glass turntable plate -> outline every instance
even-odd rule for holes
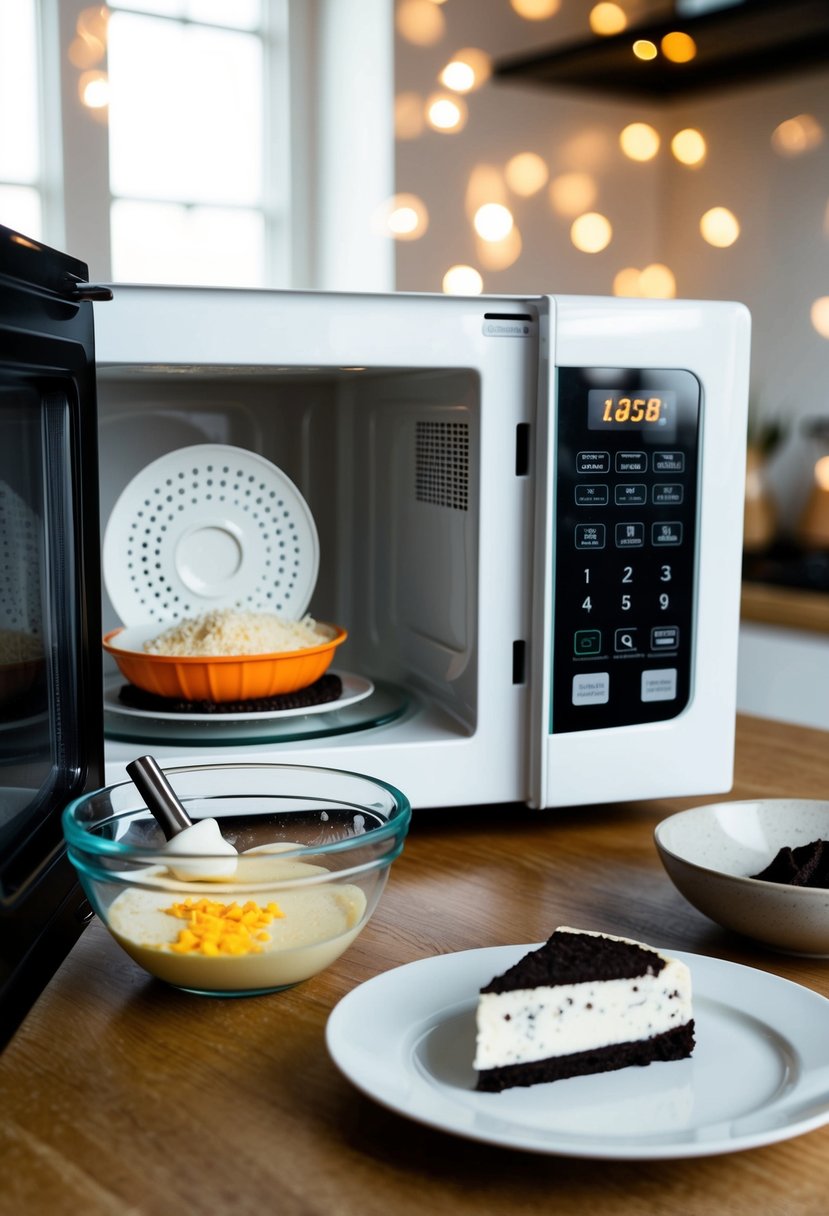
[[[396,686],[351,673],[335,670],[343,685],[341,696],[336,700],[306,707],[280,710],[230,713],[176,713],[132,708],[120,702],[118,695],[125,679],[118,671],[107,676],[104,685],[104,729],[107,737],[119,740],[162,743],[182,743],[205,746],[229,743],[279,742],[331,736],[381,725],[399,718],[409,706],[409,697]]]

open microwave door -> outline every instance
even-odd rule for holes
[[[10,1036],[91,915],[64,851],[60,815],[68,800],[103,783],[97,440],[92,309],[85,265],[0,226],[0,1047]]]

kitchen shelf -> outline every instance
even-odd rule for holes
[[[689,94],[750,84],[829,62],[829,5],[823,0],[750,0],[741,4],[729,4],[694,16],[682,13],[628,29],[610,37],[596,37],[505,58],[494,64],[494,79],[508,83],[528,83],[551,88],[565,87],[633,97],[654,102],[667,101]],[[635,39],[649,40],[658,47],[665,34],[681,30],[693,37],[698,52],[690,62],[674,63],[661,54],[646,62],[635,57],[631,48]]]

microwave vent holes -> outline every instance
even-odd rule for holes
[[[278,468],[256,454],[224,445],[198,445],[173,452],[148,466],[126,488],[112,513],[104,541],[104,577],[112,603],[125,625],[170,621],[224,606],[273,612],[288,618],[299,618],[308,606],[318,572],[318,537],[311,513],[296,487]]]
[[[426,420],[416,421],[415,445],[415,496],[418,501],[464,511],[468,510],[469,500],[469,427],[467,423]]]

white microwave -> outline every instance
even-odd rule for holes
[[[746,308],[734,303],[549,296],[456,298],[116,286],[112,301],[95,310],[102,528],[105,532],[103,626],[165,623],[223,604],[246,605],[245,588],[287,583],[262,556],[259,522],[241,517],[243,491],[222,451],[266,459],[298,489],[314,521],[314,585],[286,605],[349,630],[335,663],[363,693],[332,713],[175,715],[122,705],[116,669],[105,672],[106,778],[121,779],[125,763],[148,750],[164,765],[249,758],[325,765],[370,773],[403,789],[415,808],[521,802],[541,808],[726,791],[732,780],[750,324]],[[146,470],[180,463],[172,485],[158,485],[124,517],[125,495]]]

